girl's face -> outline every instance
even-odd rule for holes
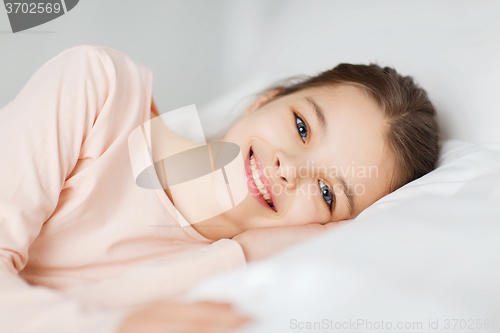
[[[240,147],[245,163],[249,192],[246,198],[234,208],[224,213],[224,219],[233,229],[242,231],[254,228],[299,225],[343,220],[355,217],[364,209],[389,192],[389,182],[393,171],[394,159],[387,151],[384,138],[386,123],[381,110],[364,91],[348,84],[329,87],[308,89],[269,101],[275,93],[262,96],[249,106],[242,118],[230,128],[223,141],[236,143]]]

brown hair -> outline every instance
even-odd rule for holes
[[[436,111],[429,99],[425,90],[418,86],[410,76],[403,76],[397,73],[393,68],[387,67],[383,68],[375,64],[366,65],[342,63],[332,69],[323,72],[313,77],[303,76],[292,77],[279,82],[261,92],[263,94],[277,89],[279,91],[269,102],[283,96],[306,89],[341,84],[350,84],[364,89],[373,99],[383,111],[387,121],[386,141],[396,161],[396,171],[390,186],[390,192],[422,176],[435,168],[439,152],[439,130],[436,118]]]

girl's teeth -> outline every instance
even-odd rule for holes
[[[250,158],[250,161],[252,173],[253,178],[256,185],[264,199],[270,206],[273,206],[270,195],[262,181],[260,179],[260,175],[258,169],[257,171],[257,166],[254,159],[253,154]]]
[[[260,176],[258,170],[254,170],[253,169],[252,174],[254,181],[258,188],[261,192],[263,191],[267,192],[267,190],[264,185],[262,181],[260,180]]]
[[[260,190],[264,190],[265,189],[264,185],[260,179],[254,179],[257,186]]]

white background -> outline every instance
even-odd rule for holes
[[[297,74],[312,74],[333,67],[340,62],[363,63],[373,62],[394,67],[403,74],[411,74],[427,90],[438,109],[440,122],[446,137],[480,143],[500,141],[500,102],[497,96],[500,90],[500,1],[469,0],[465,1],[289,1],[279,0],[225,1],[177,0],[173,1],[83,0],[70,12],[46,24],[15,34],[11,32],[5,8],[0,6],[0,108],[11,101],[35,71],[44,63],[65,49],[80,44],[103,45],[128,54],[133,60],[149,67],[154,74],[153,93],[161,113],[194,103],[200,109],[214,98],[223,95],[250,80],[260,73],[276,79]]]

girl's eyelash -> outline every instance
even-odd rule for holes
[[[332,212],[333,201],[334,203],[335,201],[335,196],[334,194],[328,185],[326,185],[323,181],[319,180],[318,182],[320,187],[321,195],[322,193],[323,198],[327,204],[329,208],[330,212]]]
[[[293,113],[296,121],[296,125],[298,133],[304,143],[306,142],[308,134],[308,128],[305,122],[294,112]]]

